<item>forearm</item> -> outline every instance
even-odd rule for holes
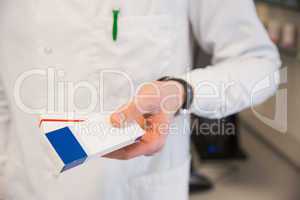
[[[250,57],[244,56],[246,57],[239,57],[202,69],[193,70],[182,76],[183,78],[193,86],[194,92],[194,100],[191,109],[192,112],[200,116],[208,118],[219,118],[233,114],[251,106],[253,106],[263,102],[276,91],[279,81],[278,69],[280,68],[280,63],[279,59],[273,58],[274,59]]]

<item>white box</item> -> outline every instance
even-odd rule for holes
[[[111,125],[110,120],[110,115],[95,115],[75,117],[73,115],[65,114],[63,115],[47,115],[41,116],[40,123],[40,127],[47,145],[47,151],[52,161],[53,161],[56,173],[61,173],[67,170],[82,164],[93,158],[102,156],[109,153],[139,141],[140,138],[144,135],[145,131],[135,122],[124,128],[116,128]]]

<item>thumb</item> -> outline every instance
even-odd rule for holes
[[[130,103],[122,107],[116,111],[111,115],[111,123],[116,127],[122,127],[126,125],[126,123],[130,123],[136,121],[142,117],[143,115],[143,113],[141,113],[134,103],[135,102],[130,102]]]

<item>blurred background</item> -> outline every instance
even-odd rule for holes
[[[268,101],[261,105],[243,112],[238,115],[219,120],[210,120],[194,117],[193,123],[205,128],[193,129],[192,142],[193,165],[191,171],[191,179],[190,184],[191,200],[210,200],[214,199],[231,200],[300,200],[300,101],[300,0],[260,0],[256,2],[258,14],[273,41],[279,48],[283,64],[281,72],[281,85],[276,95]],[[198,49],[198,67],[205,66],[210,63],[210,57]]]

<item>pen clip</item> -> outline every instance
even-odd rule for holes
[[[119,19],[119,15],[120,11],[118,8],[117,10],[113,10],[113,24],[112,33],[112,37],[113,41],[115,41],[116,43],[118,36],[118,32],[119,26],[118,28]]]

